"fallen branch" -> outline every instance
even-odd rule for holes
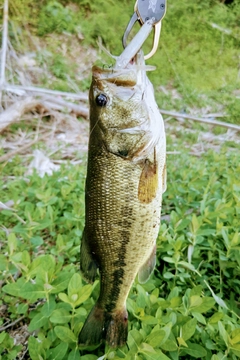
[[[38,138],[31,141],[24,145],[20,147],[15,150],[9,152],[5,154],[0,157],[0,163],[3,162],[7,161],[14,156],[19,153],[20,153],[33,145],[38,142],[42,140],[46,139],[46,136],[42,136]]]
[[[12,105],[6,110],[1,113],[0,116],[0,132],[4,130],[6,127],[12,123],[15,123],[19,121],[24,114],[25,113],[32,110],[38,106],[41,105],[39,100],[37,100],[32,97],[28,97],[23,100],[18,101]]]
[[[67,109],[79,116],[81,116],[88,119],[89,113],[88,107],[79,105],[60,99],[62,98],[47,97],[45,98],[43,98],[43,105],[45,105],[49,108],[55,109],[63,111]]]
[[[9,325],[5,325],[1,327],[0,326],[0,331],[3,331],[11,327],[12,327],[18,323],[25,318],[25,315],[22,316],[11,323],[7,324]]]
[[[205,119],[184,114],[173,112],[161,109],[159,109],[160,113],[162,114],[169,115],[177,119],[180,118],[188,119],[191,120],[195,121],[212,125],[217,126],[219,126],[235,130],[240,131],[240,126],[233,124],[228,123],[215,120]]]
[[[14,206],[14,201],[12,200],[7,201],[6,203],[2,203],[0,200],[0,211],[5,210],[17,211],[14,209],[12,209],[13,204]]]
[[[3,87],[5,83],[5,75],[6,61],[7,47],[8,27],[8,0],[5,0],[4,2],[3,13],[3,21],[2,40],[1,59],[1,65],[0,84],[0,104],[1,106],[2,98],[2,93]]]
[[[43,88],[40,88],[32,86],[28,86],[14,85],[6,84],[5,86],[5,90],[11,92],[23,95],[27,93],[25,92],[30,92],[34,94],[36,93],[39,94],[48,94],[56,96],[62,96],[74,99],[83,101],[87,101],[89,96],[85,93],[76,93],[64,92],[55,90],[51,90]]]

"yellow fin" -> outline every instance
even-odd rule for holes
[[[158,181],[157,164],[155,159],[154,158],[154,163],[151,163],[148,159],[146,160],[145,161],[144,166],[141,174],[138,189],[138,198],[140,202],[145,203],[150,203],[156,196],[158,185]]]

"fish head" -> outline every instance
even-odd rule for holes
[[[121,69],[93,67],[92,72],[92,83],[89,96],[91,112],[102,128],[124,128],[128,123],[128,126],[131,122],[136,123],[136,119],[144,110],[142,104],[142,100],[144,96],[145,87],[141,77],[141,68],[134,62],[127,67],[128,68]]]
[[[134,159],[138,159],[146,157],[147,152],[152,151],[159,138],[160,131],[163,127],[161,123],[161,116],[155,101],[153,87],[146,74],[147,66],[145,65],[143,53],[139,51],[134,60],[129,63],[126,68],[121,69],[117,68],[102,68],[94,66],[92,70],[92,82],[89,94],[90,108],[90,129],[91,133],[99,131],[107,149],[111,152],[117,154],[127,153],[129,158]]]

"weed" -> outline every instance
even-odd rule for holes
[[[237,299],[239,295],[239,212],[240,184],[236,177],[239,172],[239,157],[236,152],[227,153],[224,149],[219,155],[210,150],[201,159],[189,156],[186,151],[182,151],[180,156],[171,156],[168,160],[168,189],[163,202],[163,215],[170,215],[170,222],[163,222],[157,243],[158,262],[154,275],[146,284],[140,285],[136,281],[130,293],[127,305],[129,313],[129,327],[128,346],[114,351],[102,345],[96,349],[79,349],[77,343],[78,334],[92,305],[96,301],[99,288],[98,280],[92,285],[87,284],[82,280],[78,270],[79,244],[84,222],[84,167],[65,166],[51,176],[38,177],[36,173],[28,177],[28,182],[21,179],[21,171],[16,178],[0,184],[3,190],[3,201],[14,199],[14,212],[4,209],[0,214],[3,227],[1,231],[2,253],[0,260],[1,280],[4,284],[1,293],[2,304],[7,306],[7,313],[5,317],[14,320],[23,315],[31,335],[28,344],[30,358],[36,360],[39,353],[43,359],[54,359],[57,353],[59,359],[79,359],[80,355],[87,359],[96,359],[100,356],[117,359],[122,358],[131,359],[133,355],[145,359],[184,359],[188,358],[221,359],[222,354],[228,354],[228,359],[236,359],[240,356],[239,341],[239,311]],[[21,348],[14,345],[6,331],[1,334],[3,359],[11,359],[9,352],[18,353]],[[3,176],[12,168],[11,172],[15,172],[19,162],[15,161],[4,169]]]

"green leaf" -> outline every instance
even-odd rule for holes
[[[12,256],[15,251],[17,248],[17,240],[15,235],[12,231],[8,236],[8,242],[9,256]]]
[[[186,268],[192,271],[196,272],[196,271],[195,267],[191,264],[185,261],[180,261],[179,260],[178,265],[182,265],[182,267]]]
[[[196,233],[198,229],[200,226],[200,224],[198,220],[200,219],[194,214],[193,213],[192,218],[191,225],[193,233]]]
[[[181,219],[177,225],[176,229],[174,230],[179,231],[180,231],[184,229],[189,225],[190,221],[189,219]]]
[[[56,347],[52,349],[50,349],[49,354],[49,360],[61,360],[65,358],[65,354],[66,354],[68,348],[68,344],[63,342]]]
[[[84,307],[80,307],[76,309],[75,308],[75,312],[76,316],[86,316],[87,312],[85,308]]]
[[[149,355],[151,354],[148,355],[153,357],[151,358],[154,360],[171,360],[171,358],[170,358],[163,353],[162,352],[161,350],[156,350],[156,354]]]
[[[228,348],[229,345],[229,337],[227,332],[224,327],[224,326],[221,321],[218,321],[218,324],[219,332],[225,343]]]
[[[80,356],[80,353],[78,349],[76,348],[74,349],[70,352],[70,353],[68,357],[68,360],[80,360],[81,358],[81,360],[85,357],[83,356]],[[93,356],[95,355],[91,355],[90,356],[88,360],[94,360],[98,357]],[[89,356],[89,355],[85,355],[85,356]],[[86,359],[87,360],[87,357]]]
[[[77,342],[77,339],[73,332],[68,328],[63,326],[56,326],[54,329],[55,332],[58,338],[64,342],[70,343],[75,342]]]
[[[231,347],[231,351],[234,352],[232,353],[236,355],[239,360],[240,356],[240,344],[233,344]]]
[[[52,297],[50,297],[48,301],[44,304],[41,310],[41,314],[47,317],[51,316],[51,315],[53,312],[56,306],[56,303],[54,298]]]
[[[69,280],[68,289],[68,295],[70,299],[73,294],[77,294],[82,287],[82,279],[79,273],[75,273],[72,277],[70,281]]]
[[[34,259],[30,268],[28,276],[30,277],[30,276],[32,277],[39,274],[39,272],[43,270],[46,272],[52,271],[55,267],[56,263],[55,258],[51,255],[41,255]]]
[[[77,296],[78,296],[75,302],[74,303],[75,306],[78,306],[86,301],[90,296],[92,292],[93,286],[89,284],[84,286],[78,291]]]
[[[67,295],[64,293],[59,293],[59,295],[58,295],[60,299],[61,300],[66,303],[72,304],[71,303],[71,302]]]
[[[191,309],[195,312],[202,313],[206,312],[211,309],[214,305],[215,304],[215,300],[213,298],[209,297],[206,297],[202,298],[202,304],[198,305],[199,306],[195,306]]]
[[[161,330],[163,330],[165,332],[165,336],[163,340],[162,341],[163,344],[169,337],[170,336],[173,325],[173,324],[174,323],[170,322],[164,326]],[[173,313],[169,316],[172,317],[173,317],[172,315],[174,314],[175,316],[175,313]]]
[[[173,308],[177,308],[181,305],[182,301],[183,300],[179,297],[173,297],[172,299],[171,297],[170,303],[170,307]]]
[[[226,232],[224,228],[222,228],[222,234],[226,248],[227,249],[231,248],[230,247],[230,244],[228,235],[227,230]]]
[[[136,301],[138,306],[143,309],[147,306],[148,306],[149,302],[149,296],[147,294],[145,289],[139,284],[137,284],[136,289],[137,287],[138,295]]]
[[[43,326],[48,323],[48,318],[40,313],[36,315],[35,315],[31,321],[28,327],[28,330],[31,332],[35,330],[39,329]]]
[[[144,357],[144,359],[151,360],[169,360],[171,359],[162,353],[153,353],[145,351],[144,353],[143,351]],[[140,359],[142,359],[141,355],[139,358]]]
[[[198,295],[194,295],[190,297],[190,308],[193,308],[201,305],[203,302],[202,298]]]
[[[16,282],[14,283],[10,283],[4,286],[3,286],[2,290],[8,294],[12,295],[13,296],[19,297],[20,296],[19,294],[21,290],[23,285],[24,285],[24,280],[25,279],[21,278]]]
[[[237,231],[236,231],[232,239],[231,240],[231,246],[233,247],[239,245],[240,241],[240,233]]]
[[[185,324],[183,325],[182,330],[182,337],[185,341],[191,338],[194,334],[196,329],[197,321],[195,318],[190,320]]]
[[[27,310],[28,312],[28,308],[29,308],[27,303],[22,303],[18,305],[17,308],[17,313],[20,314],[26,314]]]
[[[223,318],[224,314],[221,312],[217,312],[213,314],[208,321],[209,324],[215,324],[219,322],[217,321],[219,321]]]
[[[152,331],[148,337],[146,338],[146,342],[150,345],[154,347],[159,347],[164,339],[166,334],[164,330],[155,330],[157,331]]]
[[[228,308],[226,304],[220,297],[216,295],[209,285],[205,279],[204,281],[208,287],[211,292],[214,299],[218,305],[228,310]]]
[[[181,346],[188,347],[188,346],[182,337],[177,337],[177,339],[179,346]]]
[[[27,283],[23,285],[19,292],[19,296],[30,301],[31,302],[35,302],[37,299],[42,298],[46,298],[46,293],[43,288],[43,286],[39,284]]]
[[[169,294],[167,299],[170,300],[173,298],[178,298],[179,296],[180,289],[178,287],[174,287],[171,291],[170,294]]]
[[[3,342],[7,334],[5,331],[3,332],[1,332],[0,335],[0,344]]]
[[[31,261],[30,255],[28,251],[24,250],[22,253],[22,255],[21,259],[23,264],[28,267],[30,265]]]
[[[41,354],[40,356],[41,348],[42,345],[35,337],[31,336],[28,339],[28,349],[31,359],[32,360],[41,360]]]
[[[132,350],[134,349],[137,353],[138,351],[138,349],[143,339],[142,335],[140,334],[138,330],[134,329],[132,329],[128,334],[128,339],[127,344],[128,342],[128,347]]]
[[[200,345],[188,342],[187,341],[188,348],[184,349],[184,352],[191,356],[195,358],[201,359],[207,355],[207,351],[201,346]]]
[[[240,342],[240,334],[238,334],[234,336],[231,340],[231,344],[235,344]]]
[[[156,353],[156,352],[151,345],[148,344],[143,342],[140,346],[139,350],[140,354],[141,352],[143,353],[147,352],[146,353],[150,352],[148,353]]]
[[[175,260],[173,258],[169,257],[165,257],[167,256],[163,257],[163,260],[169,263],[175,264]]]
[[[175,275],[170,272],[168,272],[168,271],[164,273],[163,276],[165,279],[170,279],[175,277]]]
[[[50,321],[53,323],[63,324],[66,323],[66,324],[71,320],[72,316],[67,310],[63,309],[58,309],[54,310],[50,318]]]
[[[30,239],[32,245],[36,247],[37,247],[43,244],[44,242],[42,238],[43,237],[37,236],[33,237]]]
[[[7,269],[8,265],[8,259],[5,255],[1,254],[0,255],[0,271],[5,271]]]
[[[54,288],[51,291],[52,294],[55,294],[60,292],[66,289],[68,285],[70,277],[71,274],[67,273],[60,273],[57,277],[52,283],[51,281],[51,286]]]
[[[153,316],[149,315],[145,315],[140,317],[141,321],[145,323],[146,324],[150,325],[154,325],[158,323],[158,320]]]
[[[197,295],[197,296],[201,296],[202,290],[202,286],[200,285],[196,286],[195,286],[191,289],[190,293],[190,297]]]
[[[197,321],[205,325],[206,325],[206,321],[204,316],[202,314],[195,312],[191,312],[193,317],[196,319],[197,319]]]
[[[166,342],[161,345],[161,349],[164,349],[162,350],[173,352],[171,351],[176,351],[178,347],[176,341],[169,339],[167,339]]]

